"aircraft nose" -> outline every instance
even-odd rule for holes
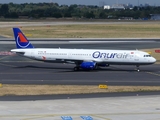
[[[155,63],[156,61],[157,60],[153,57],[152,56],[151,62]]]

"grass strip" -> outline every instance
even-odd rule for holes
[[[112,23],[108,24],[93,24],[95,23],[88,25],[90,24],[80,25],[56,25],[36,26],[28,26],[22,27],[17,24],[16,26],[21,28],[26,35],[27,37],[36,38],[158,38],[160,37],[159,33],[160,29],[160,22],[148,22],[144,24],[140,24],[139,22],[134,22],[136,23],[127,24],[123,23],[117,24]],[[2,36],[13,37],[12,27],[6,27],[4,28],[0,28],[0,33]]]
[[[160,91],[160,86],[108,86],[108,89],[100,89],[98,86],[94,85],[12,85],[4,84],[0,89],[0,96],[15,95],[49,95],[66,94],[79,94],[96,93],[104,93],[121,92],[132,92],[149,91]]]

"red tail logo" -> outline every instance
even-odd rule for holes
[[[20,41],[21,42],[23,43],[26,42],[24,43],[29,42],[27,40],[22,33],[18,33],[18,34]]]

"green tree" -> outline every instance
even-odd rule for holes
[[[61,16],[63,15],[59,12],[57,12],[53,14],[52,17],[59,18],[63,17]]]
[[[106,13],[103,11],[102,10],[99,14],[99,18],[102,19],[106,19],[107,17]]]
[[[3,4],[0,9],[1,13],[1,15],[5,17],[8,16],[9,12],[9,9],[8,4]]]
[[[85,17],[91,19],[91,18],[95,18],[95,16],[92,10],[91,12],[89,12],[85,13]]]

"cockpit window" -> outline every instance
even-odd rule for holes
[[[144,57],[151,57],[151,55],[144,55]]]

